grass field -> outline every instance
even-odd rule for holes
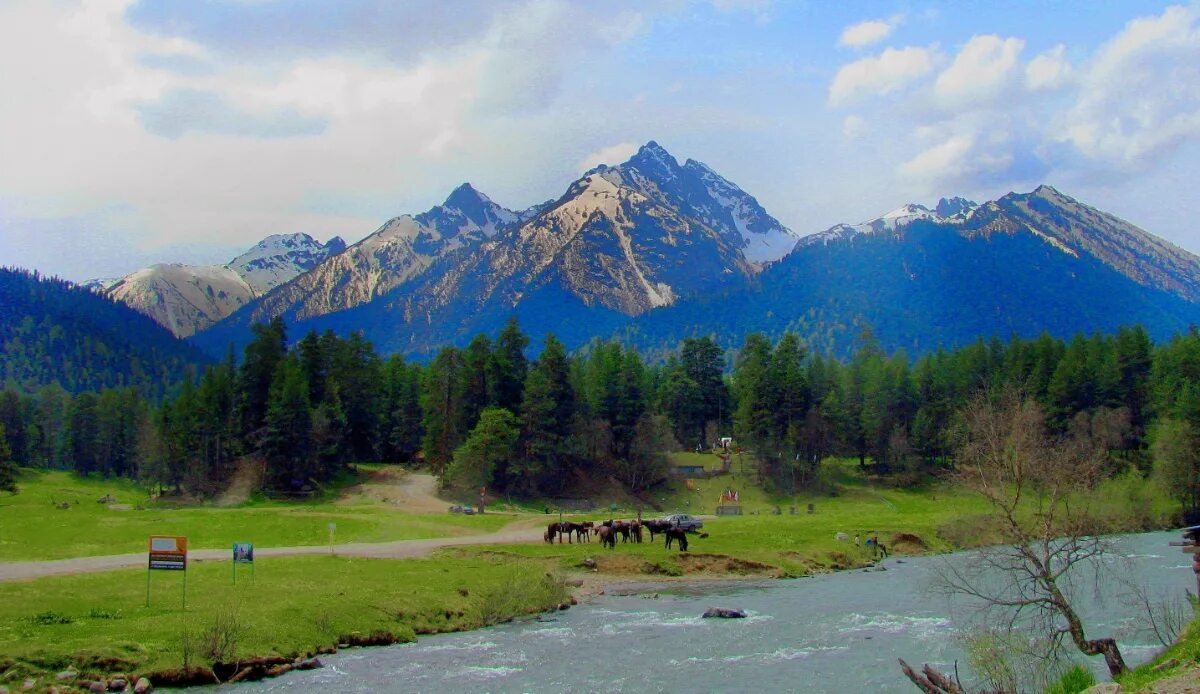
[[[828,478],[838,486],[836,496],[803,494],[794,497],[767,494],[761,489],[749,464],[743,466],[736,458],[731,475],[690,481],[675,480],[654,499],[667,513],[682,512],[706,516],[713,513],[721,492],[731,487],[739,492],[743,515],[705,518],[704,530],[710,537],[692,539],[689,553],[726,555],[767,565],[758,569],[735,564],[731,570],[796,575],[868,564],[875,558],[863,545],[855,546],[852,539],[856,533],[864,540],[873,534],[895,554],[938,552],[987,544],[997,541],[984,515],[987,510],[978,497],[956,486],[934,482],[917,489],[890,488],[860,475],[856,460],[844,459],[826,461]],[[688,573],[729,567],[719,561],[684,561],[676,551],[667,551],[660,541],[656,544],[622,544],[614,551],[603,553],[595,542],[590,545],[541,544],[490,548],[519,556],[557,559],[564,568],[576,567],[584,556],[600,559],[600,570],[616,573]],[[1134,478],[1108,481],[1084,502],[1108,532],[1124,532],[1161,527],[1175,507],[1172,501],[1150,484]],[[624,508],[614,513],[606,510],[567,516],[579,520],[633,517],[633,509]],[[685,453],[671,456],[676,463],[719,465],[716,455]],[[837,541],[837,533],[845,533],[851,541]],[[909,536],[897,546],[894,541],[901,534]],[[815,507],[812,514],[806,513],[809,502]],[[653,517],[657,512],[645,511],[644,517]]]
[[[224,662],[247,656],[303,654],[319,646],[336,645],[345,634],[387,631],[403,642],[417,634],[473,628],[553,608],[568,598],[563,583],[546,572],[545,563],[490,556],[433,558],[421,560],[378,560],[315,556],[259,559],[253,582],[244,566],[234,586],[228,563],[196,563],[188,570],[187,611],[182,610],[182,575],[167,571],[153,574],[153,606],[146,608],[146,570],[136,570],[51,578],[29,582],[0,584],[0,681],[21,682],[26,676],[47,676],[73,665],[82,672],[138,673],[182,667],[185,633],[191,641],[193,665],[213,662],[202,634],[218,620],[218,612],[238,625],[236,645],[218,659]]]
[[[405,514],[376,500],[360,496],[339,497],[309,502],[256,500],[231,508],[200,506],[173,507],[152,502],[147,491],[126,480],[82,479],[67,472],[26,470],[20,481],[20,494],[0,494],[0,561],[57,559],[144,551],[149,534],[187,535],[191,549],[228,548],[234,542],[250,542],[260,547],[319,545],[329,543],[328,523],[336,523],[336,542],[376,542],[469,535],[495,531],[513,519],[509,515]],[[97,503],[106,494],[116,498],[117,504]],[[54,503],[66,503],[69,507],[61,510]]]

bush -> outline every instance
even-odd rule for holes
[[[212,623],[199,634],[199,644],[202,654],[209,658],[212,663],[233,661],[236,657],[238,643],[246,628],[241,620],[238,608],[236,604],[219,607]]]
[[[73,623],[74,619],[67,615],[51,610],[34,615],[26,619],[31,623],[38,625],[64,625]]]
[[[1045,694],[1076,694],[1085,690],[1096,684],[1096,679],[1093,673],[1082,665],[1076,665],[1067,671],[1055,682],[1045,689]]]
[[[568,592],[564,579],[558,575],[545,572],[534,566],[518,566],[513,568],[503,581],[475,594],[474,609],[482,625],[492,625],[507,621],[517,616],[551,609],[568,600]]]

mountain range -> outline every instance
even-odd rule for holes
[[[569,184],[561,197],[523,210],[506,209],[466,183],[455,189],[443,203],[421,214],[397,216],[357,243],[343,249],[338,238],[323,245],[306,236],[272,237],[246,256],[218,268],[159,266],[135,273],[108,289],[108,295],[131,304],[215,355],[247,340],[250,325],[282,315],[295,335],[310,330],[363,331],[382,351],[421,355],[447,344],[461,344],[515,316],[534,338],[553,331],[571,347],[612,335],[649,351],[671,348],[684,336],[706,334],[736,346],[748,331],[797,332],[815,348],[845,354],[863,327],[871,327],[883,346],[917,352],[960,344],[982,335],[1034,335],[1044,330],[1061,335],[1141,322],[1160,338],[1200,320],[1200,258],[1049,186],[979,204],[960,197],[943,198],[933,207],[912,203],[864,222],[843,224],[803,236],[772,217],[755,198],[705,164],[689,159],[681,163],[653,140],[622,164],[597,166]],[[264,256],[273,259],[270,273],[254,264]]]
[[[225,265],[193,266],[178,264],[156,264],[115,280],[90,280],[83,285],[128,305],[153,319],[179,337],[186,337],[209,327],[252,300],[314,268],[345,250],[345,244],[339,236],[323,244],[305,233],[271,235]]]

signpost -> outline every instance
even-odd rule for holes
[[[148,562],[146,606],[150,607],[151,583],[151,570],[183,571],[183,609],[186,610],[187,562],[187,538],[176,536],[150,536],[148,544]]]
[[[334,542],[336,527],[336,523],[330,522],[328,525],[330,552],[332,556],[334,553]]]
[[[233,582],[236,585],[237,567],[238,564],[249,564],[251,568],[252,583],[254,578],[254,561],[253,544],[249,543],[234,543],[232,548],[233,554],[232,568]]]

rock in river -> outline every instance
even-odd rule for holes
[[[709,608],[702,616],[705,618],[722,618],[726,619],[745,618],[746,614],[743,610],[728,608]]]

